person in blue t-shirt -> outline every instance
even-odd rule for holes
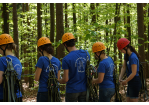
[[[16,46],[14,42],[12,37],[8,34],[3,34],[1,35],[0,36],[0,54],[1,54],[4,56],[0,58],[0,102],[3,102],[3,93],[4,95],[3,90],[3,75],[7,68],[7,61],[6,57],[10,58],[12,61],[13,66],[18,75],[17,78],[20,79],[21,79],[22,67],[22,66],[18,58],[16,57],[15,56],[13,52],[11,51],[14,50],[16,51]],[[20,90],[17,90],[16,97],[17,95],[18,101],[19,99],[22,103],[22,95]]]
[[[97,69],[98,74],[98,78],[97,79],[93,79],[92,81],[93,85],[95,83],[99,83],[99,102],[110,102],[110,101],[112,97],[115,93],[115,85],[113,80],[114,64],[114,63],[111,57],[106,56],[105,51],[106,47],[105,46],[102,42],[98,42],[94,43],[92,47],[92,51],[95,53],[95,57],[99,60],[99,65]]]
[[[36,63],[35,79],[37,81],[39,81],[39,87],[37,97],[37,102],[47,102],[51,100],[48,100],[48,87],[47,89],[48,85],[47,82],[49,78],[49,70],[53,68],[49,68],[49,58],[51,62],[51,63],[54,68],[54,72],[56,77],[59,79],[60,77],[60,71],[61,65],[59,59],[58,59],[55,57],[51,55],[54,51],[52,45],[52,44],[49,39],[50,38],[45,37],[41,37],[38,41],[37,45],[40,52],[41,56],[38,60],[37,65]]]
[[[122,85],[126,85],[128,82],[127,92],[126,96],[127,102],[137,102],[138,100],[139,90],[140,92],[141,86],[141,80],[139,76],[139,60],[140,56],[137,52],[134,47],[133,47],[129,44],[130,42],[129,40],[125,38],[122,38],[118,40],[117,44],[118,50],[119,50],[123,53],[125,54],[124,57],[124,61],[123,65],[121,69],[121,72],[119,77],[119,81],[120,81]],[[127,73],[127,77],[126,80],[122,80],[122,78],[125,72]]]
[[[86,67],[86,61],[87,63],[86,57],[87,59],[87,53],[90,59],[90,56],[88,52],[83,50],[78,50],[75,46],[75,39],[72,33],[66,33],[62,36],[62,40],[63,44],[68,52],[70,53],[64,57],[62,61],[62,69],[64,70],[64,74],[62,79],[61,79],[58,81],[62,84],[65,84],[66,82],[66,88],[65,101],[68,102],[86,102],[86,98],[87,84],[87,79],[85,71]]]

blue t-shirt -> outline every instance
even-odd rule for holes
[[[99,83],[99,87],[102,88],[115,88],[115,85],[113,79],[114,65],[114,63],[111,57],[107,57],[109,58],[104,59],[101,61],[100,61],[97,71],[99,73],[105,73],[104,78],[102,83]]]
[[[85,71],[86,69],[86,65],[87,59],[86,61],[87,55],[88,53],[89,60],[90,58],[90,54],[89,56],[88,50],[86,55],[86,52],[83,50],[74,50],[76,51],[72,51],[67,55],[63,58],[62,63],[62,69],[66,70],[67,68],[69,71],[69,79],[67,83],[66,84],[66,93],[77,93],[82,92],[87,90],[87,79]]]
[[[137,72],[135,76],[139,76],[139,60],[137,56],[133,51],[129,57],[129,60],[127,61],[127,65],[126,69],[127,77],[132,73],[131,66],[132,64],[136,64],[137,66]],[[128,70],[127,68],[128,66]],[[125,58],[125,55],[124,56]]]
[[[6,56],[12,59],[12,63],[14,68],[18,75],[17,78],[20,79],[21,79],[22,67],[22,66],[18,58],[14,56],[8,55]],[[5,72],[7,68],[7,61],[6,57],[1,57],[0,60],[0,71],[1,71]],[[3,98],[3,84],[4,83],[0,84],[0,100],[4,99]],[[17,90],[17,94],[16,92],[17,98],[22,97],[21,91]],[[10,59],[9,60],[10,62]]]
[[[39,87],[38,92],[47,92],[48,91],[48,87],[47,89],[48,85],[47,82],[49,78],[49,58],[48,58],[45,56],[41,56],[38,60],[37,65],[36,63],[36,67],[38,67],[42,69],[39,80]],[[50,59],[52,65],[54,68],[54,72],[56,77],[57,77],[58,71],[59,69],[60,71],[61,66],[60,62],[56,57],[52,57],[51,61]],[[51,67],[50,70],[52,69]]]

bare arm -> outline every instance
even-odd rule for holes
[[[37,66],[35,73],[35,81],[39,81],[40,76],[42,69],[38,67]]]
[[[136,64],[132,64],[131,67],[132,72],[126,80],[126,82],[128,82],[132,79],[133,79],[137,72],[137,65]]]
[[[59,80],[59,83],[64,84],[69,80],[69,75],[68,77],[69,73],[69,70],[67,68],[65,71],[64,69],[64,74],[62,79]]]
[[[124,62],[122,66],[120,75],[119,76],[119,80],[121,80],[126,71],[126,61],[124,59]]]
[[[105,73],[98,73],[98,78],[97,79],[93,79],[92,82],[93,83],[102,83],[104,78]]]
[[[0,72],[0,85],[2,83],[3,79],[3,73],[5,72],[1,71]]]

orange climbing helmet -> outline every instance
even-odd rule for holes
[[[72,33],[65,33],[62,37],[62,43],[63,43],[69,40],[74,39],[75,39],[75,38]]]
[[[1,35],[0,36],[0,45],[9,44],[10,43],[14,43],[14,41],[12,37],[8,34],[3,34]]]
[[[118,50],[120,50],[127,46],[130,42],[128,39],[124,38],[120,38],[117,43]]]
[[[37,46],[39,47],[46,44],[52,44],[50,40],[48,39],[50,38],[45,37],[41,37],[38,41]]]
[[[106,49],[105,45],[101,42],[98,42],[94,43],[92,47],[92,51],[95,53],[96,52],[101,51]]]

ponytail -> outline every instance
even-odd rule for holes
[[[128,44],[126,47],[130,49],[130,51],[135,53],[137,55],[138,59],[141,57],[135,49],[134,47]],[[128,61],[128,56],[129,56],[126,52],[125,59],[124,57],[125,61]]]

